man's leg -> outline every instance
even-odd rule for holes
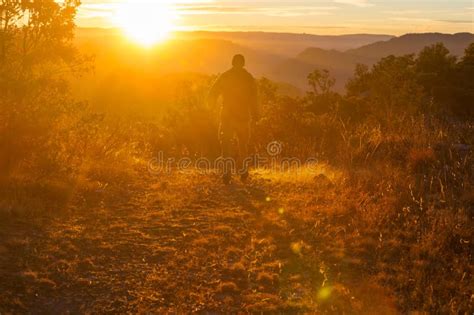
[[[231,158],[231,152],[233,132],[231,123],[228,121],[222,120],[219,129],[219,137],[221,145],[221,152],[223,161],[222,166],[223,164],[223,179],[225,184],[230,183],[232,170],[232,166],[228,162]]]
[[[240,175],[242,180],[244,181],[248,178],[248,174],[249,160],[248,162],[249,152],[250,130],[250,126],[248,122],[239,123],[237,133],[239,145],[239,155],[237,163],[237,169]]]

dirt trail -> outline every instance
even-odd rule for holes
[[[200,175],[196,171],[163,176],[146,175],[121,193],[107,189],[96,192],[97,196],[89,200],[82,200],[82,206],[71,206],[72,212],[38,225],[27,224],[21,221],[0,224],[0,313],[69,313],[100,312],[126,313],[201,312],[205,313],[252,312],[302,313],[308,312],[337,313],[395,313],[393,304],[387,293],[371,281],[357,259],[345,256],[344,244],[337,240],[342,225],[322,233],[326,213],[316,214],[311,219],[303,220],[297,210],[283,204],[281,199],[288,195],[297,196],[302,188],[310,192],[314,188],[307,184],[286,186],[262,175],[254,174],[251,182],[247,184],[235,183],[230,186],[222,185],[217,175]]]

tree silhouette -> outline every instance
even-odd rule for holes
[[[61,140],[57,128],[61,123],[64,128],[67,114],[71,121],[79,108],[69,96],[67,78],[71,74],[86,70],[89,65],[86,58],[78,53],[72,43],[74,32],[74,18],[80,2],[76,0],[67,0],[60,3],[50,0],[33,1],[25,0],[0,0],[0,109],[3,114],[0,123],[0,168],[5,175],[15,165],[26,158],[37,156],[45,157],[49,154],[53,154],[53,150],[45,150],[45,145],[52,145],[56,140],[56,146],[61,147],[57,141],[66,141],[65,137]]]
[[[80,2],[76,0],[68,0],[60,4],[52,0],[33,1],[4,0],[0,2],[0,70],[1,75],[0,88],[4,93],[15,92],[16,96],[23,95],[27,92],[31,93],[36,90],[32,87],[43,88],[46,83],[63,76],[66,72],[82,70],[83,61],[72,45],[73,34],[75,25],[74,18]],[[7,90],[13,86],[15,90]]]
[[[325,69],[323,70],[316,69],[307,76],[308,82],[312,90],[307,94],[307,99],[310,103],[309,107],[312,112],[319,114],[325,113],[332,109],[334,109],[337,101],[338,96],[336,92],[331,91],[337,81],[331,76],[329,71]]]

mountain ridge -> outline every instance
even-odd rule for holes
[[[405,34],[401,36],[392,38],[386,41],[375,42],[355,49],[348,50],[345,52],[352,54],[366,57],[379,58],[383,57],[384,50],[391,52],[388,54],[400,55],[414,53],[418,52],[425,47],[436,43],[441,42],[450,50],[451,54],[459,56],[463,54],[465,48],[472,42],[474,42],[474,34],[467,32],[460,33],[451,34],[441,33],[413,33]]]
[[[280,53],[278,47],[285,49],[296,38],[314,35],[283,33],[284,34],[260,32],[220,33],[202,32],[198,35],[189,33],[164,42],[156,47],[144,49],[138,46],[131,46],[128,40],[122,36],[119,30],[89,29],[80,29],[76,40],[80,49],[93,54],[103,61],[98,64],[109,64],[107,71],[120,71],[125,67],[131,71],[142,72],[145,76],[151,74],[156,75],[177,72],[192,72],[204,74],[215,74],[225,71],[230,65],[230,60],[234,54],[241,53],[246,56],[249,70],[257,77],[265,76],[276,82],[288,83],[302,90],[307,88],[307,75],[315,69],[328,69],[336,79],[336,89],[342,92],[348,79],[352,76],[356,64],[361,63],[370,66],[382,58],[391,55],[416,54],[425,46],[441,42],[455,55],[460,56],[469,43],[474,42],[474,34],[468,33],[445,34],[441,33],[423,33],[407,34],[345,50],[337,49],[337,44],[327,49],[322,47],[306,46],[307,41],[301,41],[298,45],[290,47],[294,54],[289,54],[290,50]],[[335,36],[340,40],[352,35]],[[240,41],[238,36],[248,38]],[[252,42],[248,36],[256,38]],[[238,34],[228,38],[229,34]],[[287,37],[291,40],[281,40]]]
[[[303,90],[306,85],[306,76],[315,68],[325,69],[329,70],[336,79],[336,90],[343,91],[346,83],[353,73],[355,66],[359,63],[371,66],[384,57],[391,55],[398,56],[408,54],[417,54],[425,47],[440,42],[446,46],[452,55],[459,57],[463,55],[464,51],[470,43],[474,42],[474,34],[468,33],[445,34],[439,33],[420,33],[416,34],[406,34],[402,36],[393,38],[387,41],[376,42],[359,48],[345,51],[331,50],[326,50],[316,47],[309,47],[294,57],[284,61],[273,69],[271,76],[279,80],[285,79]]]

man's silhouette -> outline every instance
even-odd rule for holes
[[[232,68],[221,75],[216,81],[210,91],[209,100],[212,106],[215,104],[219,96],[223,96],[223,105],[221,111],[221,118],[219,132],[223,158],[230,158],[230,153],[232,140],[236,135],[239,145],[239,156],[236,166],[244,182],[248,177],[248,171],[246,163],[243,162],[248,156],[248,148],[250,137],[250,123],[256,121],[258,117],[257,96],[257,86],[254,77],[244,68],[245,64],[245,58],[241,55],[234,55],[232,62]],[[223,179],[226,184],[230,183],[231,175],[231,170],[225,169]]]

